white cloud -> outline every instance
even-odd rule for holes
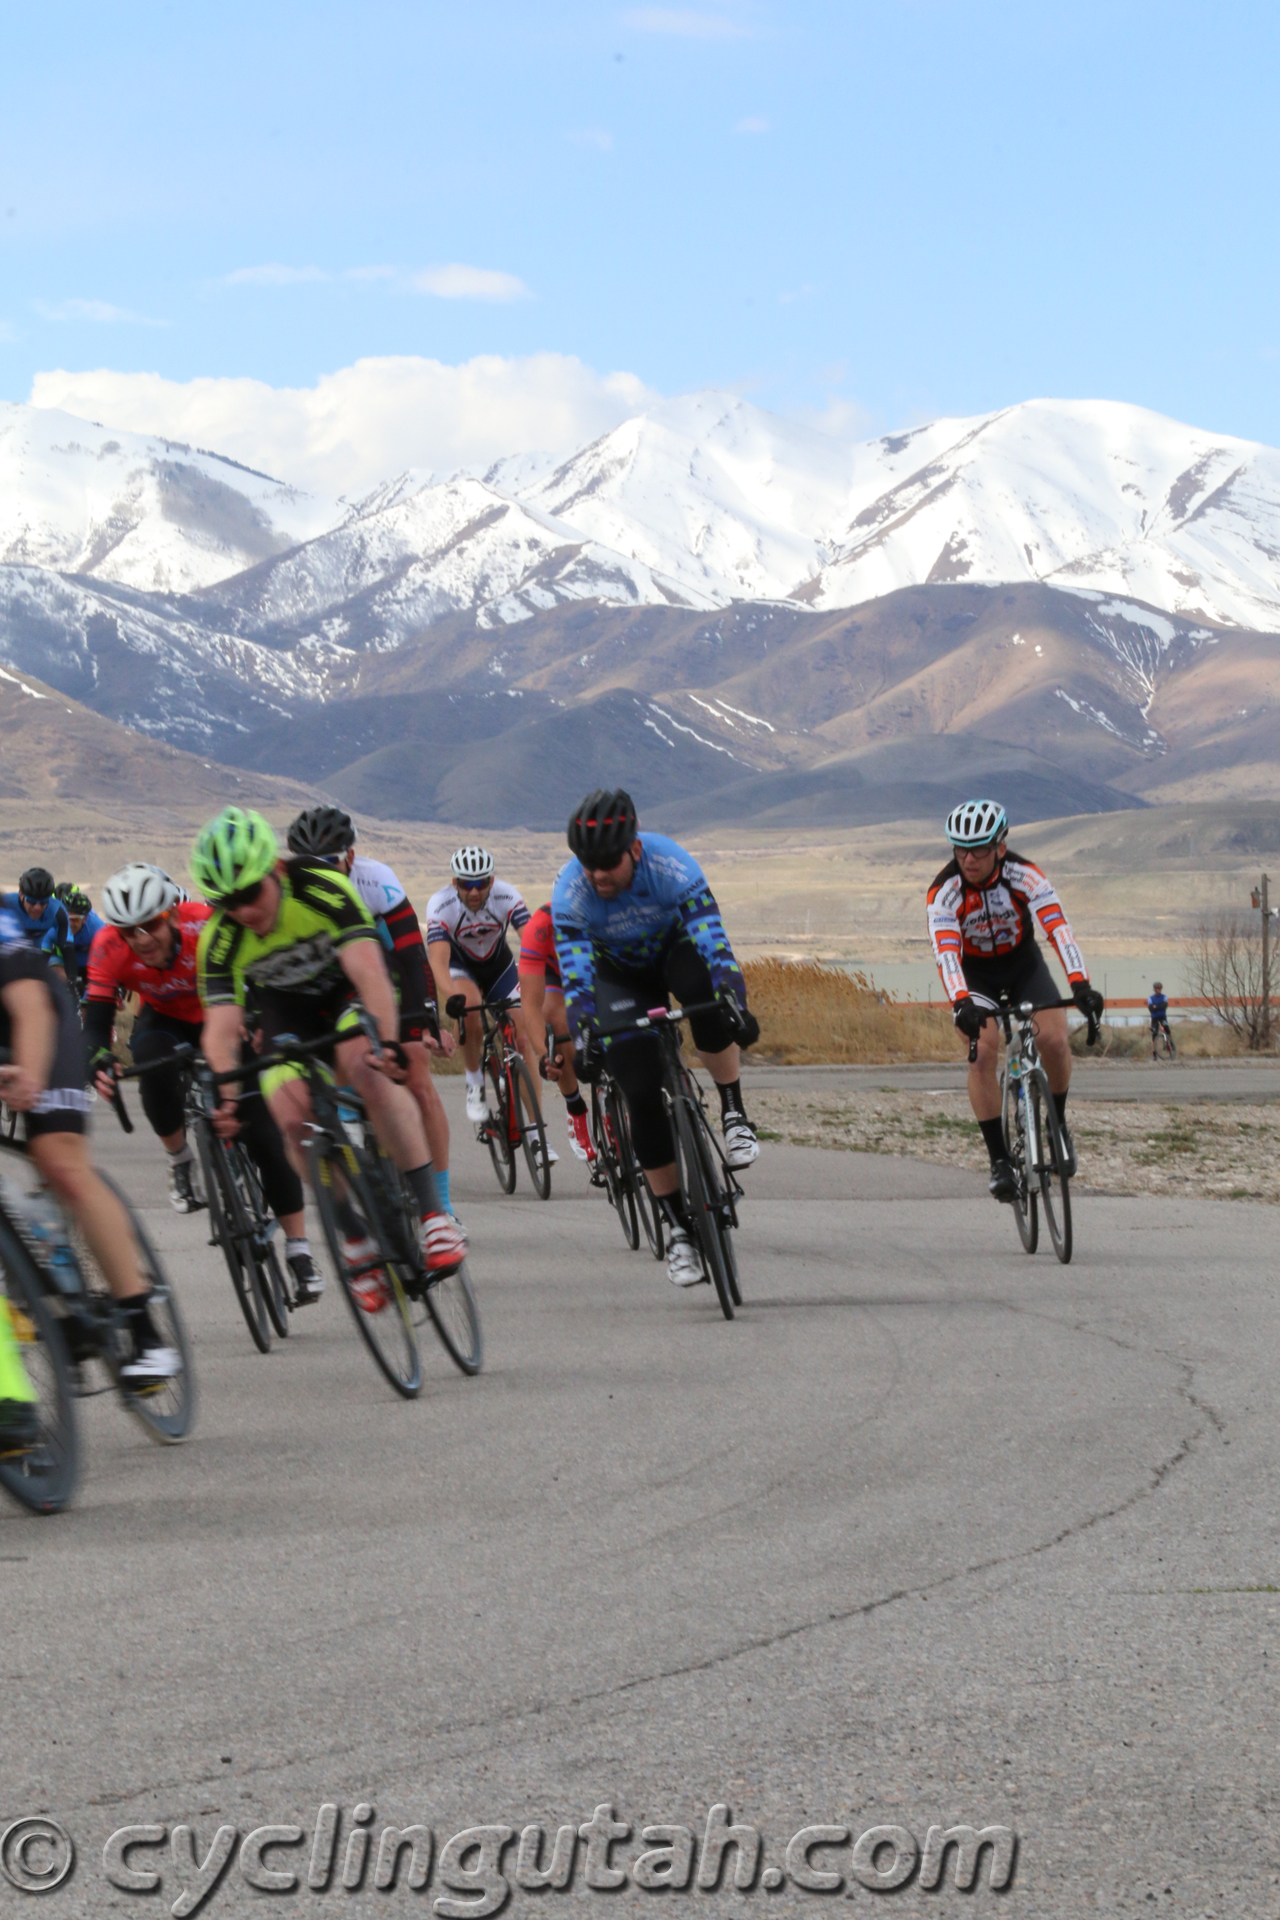
[[[449,299],[473,299],[496,302],[506,302],[529,297],[529,290],[517,276],[503,271],[489,270],[458,264],[450,264],[411,274],[409,283],[416,291],[435,297]]]
[[[32,302],[34,309],[45,319],[57,322],[80,321],[114,324],[131,324],[152,327],[168,326],[168,321],[154,319],[100,300],[86,299],[71,299],[58,303],[50,303],[38,300]]]
[[[734,131],[740,134],[761,135],[770,132],[770,124],[767,119],[759,117],[746,117],[737,122]]]
[[[479,472],[499,458],[524,452],[569,453],[657,399],[636,375],[623,372],[601,375],[572,356],[544,353],[521,358],[481,356],[455,367],[417,356],[365,359],[323,377],[310,388],[275,388],[254,379],[205,377],[181,383],[145,373],[45,371],[34,378],[29,401],[132,431],[158,434],[217,451],[315,492],[356,496],[411,466],[444,475],[463,468]]]
[[[623,25],[638,31],[702,39],[732,39],[746,36],[750,30],[743,22],[724,12],[709,13],[691,10],[656,7],[643,7],[629,10],[623,14]]]

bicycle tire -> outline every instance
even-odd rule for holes
[[[485,1075],[491,1087],[493,1103],[484,1131],[496,1177],[502,1192],[512,1194],[516,1183],[516,1166],[510,1114],[510,1082],[491,1052],[484,1062]]]
[[[1022,1122],[1017,1088],[1023,1083],[1002,1076],[1003,1086],[1002,1128],[1007,1155],[1014,1172],[1015,1190],[1011,1206],[1019,1236],[1025,1252],[1033,1255],[1038,1247],[1039,1227],[1037,1195],[1033,1184],[1028,1180],[1026,1171],[1025,1132]]]
[[[1070,1178],[1065,1171],[1065,1149],[1055,1104],[1044,1071],[1038,1068],[1033,1077],[1030,1097],[1036,1105],[1041,1158],[1035,1172],[1039,1182],[1040,1199],[1051,1242],[1059,1262],[1065,1265],[1070,1263],[1073,1250],[1073,1231],[1070,1198]]]
[[[638,1250],[641,1236],[641,1225],[632,1175],[633,1156],[629,1155],[629,1135],[627,1131],[625,1098],[615,1082],[610,1081],[605,1094],[604,1107],[605,1130],[611,1144],[610,1165],[614,1187],[613,1200],[627,1245],[631,1250]]]
[[[421,1386],[421,1362],[401,1264],[389,1254],[387,1233],[362,1164],[362,1155],[348,1140],[332,1140],[320,1133],[312,1135],[310,1150],[311,1182],[335,1274],[365,1346],[388,1384],[404,1399],[416,1398]],[[342,1233],[336,1210],[340,1182],[352,1211],[359,1216],[366,1233],[377,1243],[381,1257],[376,1268],[349,1266],[345,1258]],[[386,1296],[378,1307],[369,1307],[354,1285],[376,1273],[382,1275]]]
[[[508,1062],[508,1076],[511,1092],[512,1110],[517,1117],[525,1160],[535,1192],[542,1201],[549,1200],[551,1192],[551,1166],[548,1155],[545,1125],[531,1076],[523,1060],[513,1056]],[[531,1112],[533,1120],[525,1118]]]
[[[470,1377],[480,1372],[483,1362],[483,1339],[478,1308],[465,1261],[449,1275],[427,1280],[423,1295],[427,1311],[442,1345],[459,1369]]]
[[[635,1154],[625,1097],[616,1083],[611,1083],[609,1113],[617,1142],[621,1177],[635,1221],[635,1229],[627,1234],[629,1245],[638,1250],[641,1231],[654,1257],[661,1260],[665,1252],[661,1215],[648,1186]]]
[[[33,1262],[6,1223],[0,1223],[0,1280],[25,1367],[36,1391],[40,1431],[34,1444],[20,1452],[0,1453],[0,1482],[17,1502],[35,1514],[46,1516],[63,1510],[69,1504],[80,1474],[80,1442],[71,1369],[65,1340]]]
[[[724,1318],[731,1321],[734,1317],[734,1304],[725,1267],[718,1221],[713,1213],[714,1195],[708,1191],[704,1158],[697,1136],[699,1127],[705,1125],[699,1109],[695,1120],[691,1098],[682,1092],[673,1099],[676,1144],[686,1211],[706,1276],[713,1286]]]
[[[609,1205],[619,1220],[627,1245],[634,1248],[635,1242],[629,1229],[628,1216],[625,1210],[626,1194],[617,1141],[610,1110],[611,1083],[606,1083],[605,1094],[600,1092],[600,1082],[592,1083],[591,1128],[596,1157],[591,1176],[593,1186],[602,1187]]]
[[[265,1355],[271,1348],[271,1323],[257,1268],[248,1251],[252,1231],[231,1165],[231,1150],[202,1118],[194,1128],[208,1211],[211,1241],[221,1249],[235,1295],[254,1344]]]
[[[103,1356],[125,1405],[153,1439],[162,1444],[178,1444],[189,1435],[195,1418],[196,1388],[190,1346],[173,1286],[150,1238],[130,1200],[113,1177],[98,1168],[99,1175],[126,1210],[140,1252],[143,1276],[150,1286],[148,1308],[162,1343],[180,1354],[180,1372],[153,1387],[135,1388],[121,1378],[122,1352],[118,1345],[110,1346]],[[99,1271],[79,1234],[74,1241],[87,1286],[91,1284],[88,1276]]]
[[[247,1214],[257,1225],[248,1244],[257,1269],[259,1285],[273,1327],[280,1338],[288,1338],[290,1331],[290,1296],[277,1248],[273,1223],[266,1206],[258,1170],[242,1141],[235,1141],[229,1158],[235,1178],[241,1189]]]

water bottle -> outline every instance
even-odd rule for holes
[[[66,1223],[60,1210],[46,1189],[41,1187],[20,1193],[20,1214],[31,1250],[60,1293],[70,1296],[78,1295],[82,1288],[76,1260],[68,1241]]]

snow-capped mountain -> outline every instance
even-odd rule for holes
[[[337,508],[220,456],[166,440],[113,431],[63,413],[0,402],[0,563],[35,566],[96,577],[160,593],[189,590],[224,578],[294,545],[333,522]]]

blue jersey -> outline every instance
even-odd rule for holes
[[[686,933],[707,963],[715,990],[732,992],[742,1006],[746,1004],[745,981],[730,946],[715,899],[697,862],[670,838],[646,832],[640,836],[642,850],[631,887],[611,901],[600,899],[580,862],[573,857],[558,874],[551,902],[557,949],[568,1011],[575,1030],[595,1015],[595,956],[597,952],[627,971],[642,971],[657,965],[673,938]]]
[[[1156,993],[1149,996],[1147,1003],[1152,1022],[1161,1022],[1166,1019],[1168,1003],[1167,998],[1163,993]]]
[[[22,909],[18,892],[0,893],[0,909],[5,909],[27,944],[44,950],[60,963],[71,943],[68,916],[62,903],[54,897],[46,901],[39,916],[34,919]]]
[[[86,969],[94,936],[106,923],[94,910],[90,910],[78,931],[71,934],[69,945],[77,970],[82,974]],[[52,951],[54,936],[52,930],[46,935],[43,945],[47,951]]]

